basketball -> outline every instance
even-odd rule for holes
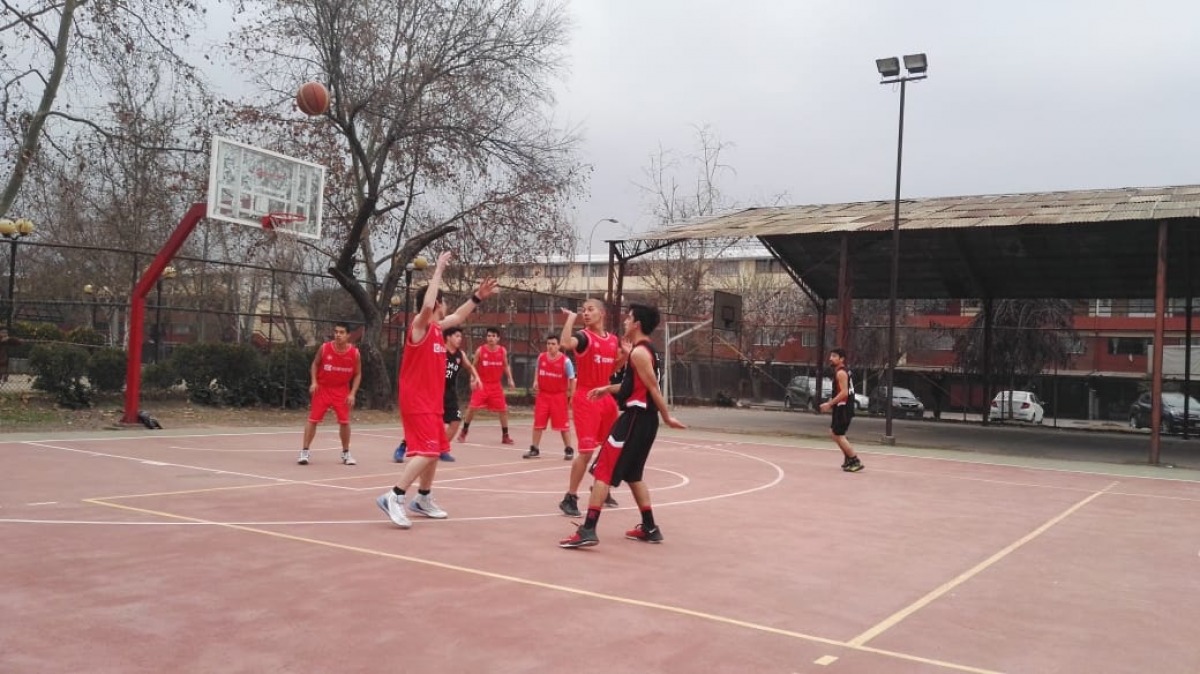
[[[298,90],[296,98],[297,107],[304,113],[310,116],[322,115],[328,111],[330,102],[328,91],[321,83],[313,81],[304,83]]]

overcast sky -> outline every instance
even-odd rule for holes
[[[722,158],[737,171],[723,185],[742,207],[756,205],[785,192],[784,204],[802,204],[891,199],[894,191],[899,89],[880,85],[875,58],[927,52],[930,78],[907,87],[902,195],[918,197],[1200,183],[1200,2],[1156,0],[1137,2],[1040,0],[996,2],[931,1],[577,0],[567,5],[575,23],[568,76],[561,88],[557,118],[562,123],[578,125],[585,135],[581,159],[594,167],[591,191],[574,215],[584,248],[596,220],[613,217],[623,224],[597,227],[592,248],[602,250],[602,240],[651,226],[644,197],[636,186],[659,145],[685,154],[695,150],[694,125],[709,125],[730,146]]]

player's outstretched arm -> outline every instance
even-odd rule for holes
[[[486,278],[480,284],[473,295],[461,304],[453,313],[446,316],[439,324],[443,329],[462,325],[480,303],[499,292],[498,281],[494,278]]]
[[[672,428],[684,429],[688,427],[672,416],[662,396],[654,373],[652,357],[648,349],[635,349],[631,351],[629,358],[635,372],[645,387],[650,397],[658,408],[662,421]]]
[[[563,327],[560,336],[560,344],[563,350],[567,352],[575,352],[578,346],[578,342],[573,333],[574,325],[577,319],[577,313],[563,307],[562,311],[565,316]]]
[[[424,299],[418,313],[412,320],[411,334],[414,342],[422,341],[432,320],[437,303],[437,299],[443,274],[452,256],[452,251],[445,251],[438,256],[435,268],[428,284],[428,289],[425,293]]]

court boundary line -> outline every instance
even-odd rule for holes
[[[176,519],[280,539],[417,564],[429,567],[593,599],[669,613],[808,642],[872,653],[909,661],[975,674],[1004,674],[1000,672],[910,654],[843,642],[833,639],[751,622],[691,609],[536,580],[369,548],[350,545],[241,525],[223,523],[93,499],[84,499],[85,503],[131,511],[154,516]]]
[[[907,618],[1000,561],[1069,517],[1107,492],[1120,481],[1113,481],[1109,485],[1081,500],[1009,545],[950,580],[851,639],[848,643],[857,646],[861,646],[881,635]]]

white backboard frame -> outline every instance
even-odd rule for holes
[[[261,229],[267,213],[286,213],[304,216],[302,221],[279,223],[272,229],[308,239],[320,239],[321,231],[325,170],[323,166],[214,135],[212,142],[207,211],[207,217]]]

